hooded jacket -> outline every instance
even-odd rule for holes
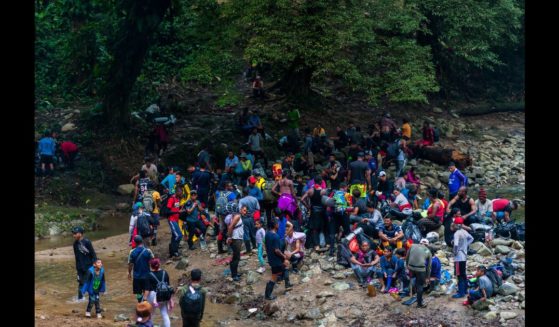
[[[88,271],[85,280],[84,285],[83,285],[81,290],[83,294],[87,293],[92,294],[94,293],[93,286],[93,282],[95,274],[95,267],[91,266]],[[100,284],[99,289],[97,293],[100,293],[105,292],[105,282],[104,269],[105,268],[101,267],[100,272]]]

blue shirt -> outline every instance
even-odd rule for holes
[[[257,187],[250,187],[249,185],[248,195],[250,195],[254,197],[259,201],[262,201],[263,199],[263,195],[261,190]]]
[[[150,269],[149,263],[150,259],[154,257],[154,256],[151,250],[146,248],[142,246],[139,246],[134,249],[130,251],[129,257],[128,259],[128,263],[133,263],[133,279],[141,279],[145,278],[149,275]]]
[[[168,174],[163,180],[161,183],[165,188],[169,190],[169,194],[173,194],[175,193],[175,189],[174,187],[176,179],[175,174]]]
[[[239,160],[237,156],[234,156],[231,160],[228,156],[225,161],[225,166],[226,168],[231,167],[233,167],[233,165],[237,165],[239,164]]]
[[[193,223],[197,221],[198,221],[198,219],[199,211],[198,206],[195,206],[192,212],[188,215],[187,216],[186,221],[187,219],[187,222]],[[194,201],[190,200],[186,202],[186,208],[191,209]]]
[[[401,232],[402,230],[401,226],[394,224],[392,224],[392,229],[390,230],[387,229],[386,226],[383,225],[381,230],[383,234],[385,234],[388,238],[392,238],[394,237],[396,233]]]
[[[387,273],[387,276],[391,274],[396,270],[397,266],[397,261],[395,260],[395,256],[393,255],[389,261],[384,254],[380,259],[380,263],[383,273]]]
[[[39,154],[42,155],[54,156],[56,147],[56,143],[53,138],[49,137],[43,137],[39,142]]]
[[[458,169],[456,169],[451,173],[449,177],[448,188],[449,186],[449,193],[452,194],[457,193],[458,191],[461,186],[465,186],[465,182],[466,178]]]

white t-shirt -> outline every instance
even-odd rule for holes
[[[237,225],[233,227],[232,235],[231,238],[236,240],[238,239],[242,240],[244,236],[244,231],[242,219],[239,219]],[[230,214],[225,217],[224,221],[227,226],[231,223],[233,216],[234,215]]]
[[[400,193],[395,199],[394,201],[398,206],[400,208],[405,205],[409,205],[409,201],[407,199],[404,195],[405,194]]]
[[[480,216],[485,216],[486,214],[486,212],[488,212],[492,213],[493,211],[493,205],[491,200],[487,199],[486,198],[485,204],[482,204],[480,200],[478,198],[475,202],[475,203],[477,210],[477,214]]]

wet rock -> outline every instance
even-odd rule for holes
[[[189,260],[186,258],[181,258],[180,260],[175,267],[175,269],[180,270],[185,270],[189,265]]]
[[[471,306],[473,310],[484,311],[489,310],[489,305],[491,304],[487,301],[477,301]]]
[[[504,296],[511,295],[513,295],[520,291],[519,287],[513,284],[508,282],[504,282],[498,290],[498,294],[500,294]]]
[[[443,110],[442,109],[438,107],[434,107],[433,110],[434,113],[443,113]]]
[[[487,313],[484,316],[485,319],[492,321],[492,320],[496,320],[498,317],[497,312],[491,311]]]
[[[306,283],[310,282],[310,278],[308,277],[304,277],[301,281],[302,283]]]
[[[241,297],[239,293],[238,292],[234,292],[225,298],[224,302],[228,304],[232,304],[240,301]]]
[[[321,312],[320,313],[320,309],[315,307],[307,311],[304,316],[305,319],[315,320],[316,319],[321,319],[323,316]]]
[[[520,242],[516,241],[514,241],[511,246],[514,249],[519,250],[523,250],[524,248],[524,247]]]
[[[253,284],[259,281],[261,277],[259,273],[253,271],[249,271],[247,274],[246,282],[248,285]]]
[[[504,312],[500,312],[500,317],[506,320],[508,320],[516,318],[519,315],[515,312],[509,311],[502,311]]]
[[[344,282],[337,282],[331,285],[332,288],[338,291],[342,291],[346,290],[350,288],[350,285],[348,283]]]
[[[508,247],[503,245],[497,245],[495,248],[495,252],[497,253],[506,254],[510,252],[512,250]]]
[[[276,312],[280,310],[279,306],[275,303],[268,302],[263,308],[263,312],[267,315],[270,316],[274,314]]]
[[[128,321],[130,320],[128,316],[124,314],[119,314],[115,316],[114,317],[114,322],[119,322]]]
[[[334,296],[334,293],[329,291],[323,291],[316,295],[317,298],[321,298],[332,297]]]
[[[319,263],[320,267],[323,271],[329,271],[334,269],[334,265],[333,263],[328,261],[324,259],[319,259]]]
[[[346,278],[344,273],[342,272],[339,272],[335,273],[332,277],[332,278],[337,279],[344,279]]]
[[[62,125],[61,131],[64,132],[68,132],[76,129],[78,127],[74,126],[76,125],[72,123],[68,123],[63,126]]]
[[[119,185],[117,189],[117,192],[122,195],[132,195],[134,191],[135,187],[133,184],[121,184],[123,185]]]

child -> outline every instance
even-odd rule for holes
[[[257,220],[255,223],[256,229],[257,227],[256,236],[256,240],[258,251],[258,255],[259,267],[256,271],[261,274],[265,272],[265,262],[263,256],[263,243],[265,235],[265,231],[263,227],[262,228],[262,224],[261,220]]]
[[[152,311],[152,306],[149,302],[145,301],[141,302],[136,305],[136,324],[134,325],[129,324],[128,327],[134,327],[132,326],[140,327],[138,326],[145,327],[154,327],[153,323],[151,319]]]
[[[485,275],[487,270],[485,266],[481,265],[477,267],[476,275],[475,275],[478,279],[478,285],[479,285],[478,289],[470,291],[467,300],[462,304],[469,305],[473,304],[476,300],[484,301],[493,295],[494,290],[493,285],[490,279]]]
[[[439,259],[436,255],[436,251],[433,249],[431,249],[432,257],[431,269],[431,273],[429,279],[429,290],[432,291],[437,291],[439,288],[439,284],[441,277],[441,263]]]
[[[105,281],[104,270],[102,262],[100,259],[97,259],[88,271],[86,276],[84,285],[83,285],[81,290],[82,294],[89,293],[89,301],[86,310],[85,316],[91,319],[91,310],[94,304],[96,309],[97,318],[102,319],[99,294],[105,292]]]
[[[395,275],[397,279],[402,283],[402,289],[399,295],[409,294],[409,286],[410,280],[407,273],[406,274],[405,262],[406,250],[403,248],[401,248],[396,250],[394,255],[396,263]]]

